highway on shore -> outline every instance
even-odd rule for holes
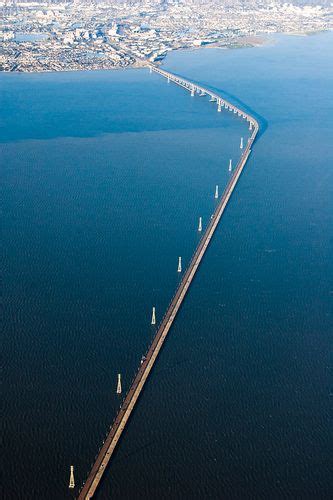
[[[247,121],[250,126],[251,134],[235,169],[211,218],[208,226],[203,234],[187,269],[166,312],[153,340],[143,360],[124,400],[87,478],[79,494],[79,500],[85,500],[93,497],[130,416],[141,393],[169,331],[182,304],[204,255],[217,227],[251,152],[251,148],[259,130],[258,122],[250,115],[227,101],[217,94],[205,88],[178,76],[150,64],[149,69],[155,72],[191,92],[192,97],[196,94],[210,96],[211,100],[217,103],[219,112],[222,107],[236,114]]]

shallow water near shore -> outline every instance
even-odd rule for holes
[[[187,264],[199,239],[197,224],[200,215],[206,223],[215,207],[214,192],[217,183],[221,190],[228,180],[228,160],[239,156],[239,137],[249,134],[242,121],[231,114],[216,112],[216,107],[205,98],[194,97],[146,70],[33,74],[0,74],[3,125],[0,146],[3,160],[4,226],[4,356],[5,404],[4,499],[68,498],[69,465],[74,464],[77,485],[82,483],[120,404],[116,394],[117,373],[121,372],[125,391],[154,333],[150,325],[151,307],[156,306],[158,319],[164,312],[178,282],[177,266],[179,254]],[[244,172],[98,492],[97,498],[141,499],[146,498],[329,498],[332,489],[329,410],[332,404],[332,279],[333,147],[331,139],[333,124],[333,33],[307,37],[278,37],[274,45],[226,51],[216,49],[176,52],[168,57],[163,67],[215,89],[260,118],[263,130]]]

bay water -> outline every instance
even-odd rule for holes
[[[4,499],[62,499],[76,494],[68,490],[69,466],[74,464],[76,484],[81,486],[121,402],[116,394],[117,373],[121,373],[125,392],[155,331],[150,324],[152,306],[156,307],[157,319],[161,319],[180,279],[177,269],[179,255],[185,268],[200,238],[197,228],[200,215],[206,225],[216,205],[213,194],[217,183],[221,192],[229,177],[228,160],[238,161],[240,137],[250,134],[242,120],[227,112],[216,113],[216,106],[204,97],[190,97],[188,93],[145,69],[139,70],[28,74],[1,74],[1,145],[3,207],[4,415],[4,450],[3,455]],[[170,53],[163,67],[212,88],[256,116],[262,127],[249,161],[98,492],[98,499],[191,498],[329,498],[333,489],[331,447],[332,357],[333,69],[332,32],[309,37],[278,36],[262,47],[232,50],[210,49]]]

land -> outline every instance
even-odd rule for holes
[[[268,3],[261,0],[236,1],[224,0],[134,0],[130,1],[114,0],[88,3],[83,0],[70,2],[0,0],[0,15],[3,20],[0,32],[0,71],[15,72],[30,72],[108,69],[142,66],[148,62],[161,62],[170,50],[208,46],[227,48],[256,45],[262,43],[265,35],[276,33],[310,33],[333,29],[333,5],[324,1],[319,5],[283,3],[277,0]]]

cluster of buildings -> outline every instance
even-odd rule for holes
[[[47,0],[35,1],[0,0],[0,14],[3,20],[0,32],[0,70],[30,72],[90,69],[107,69],[143,65],[147,61],[160,61],[171,50],[211,44],[228,47],[252,44],[255,36],[278,32],[303,33],[333,29],[332,5],[299,6],[275,0],[268,2],[261,0],[249,0],[244,8],[244,2],[223,0],[113,0],[94,2],[79,0],[55,3]]]

